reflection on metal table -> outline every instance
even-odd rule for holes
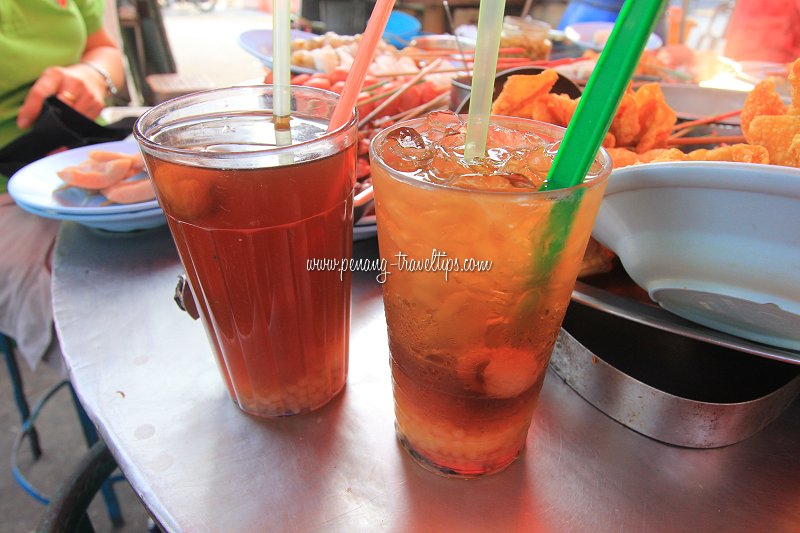
[[[627,531],[797,531],[800,518],[800,402],[796,401],[776,421],[748,440],[723,448],[703,450],[668,446],[629,430],[587,403],[553,373],[548,373],[523,456],[503,473],[480,480],[450,480],[431,474],[412,462],[395,440],[388,350],[380,289],[373,272],[354,273],[349,379],[345,391],[325,408],[309,415],[266,421],[244,415],[228,398],[200,323],[192,321],[171,299],[181,267],[167,228],[128,234],[106,234],[65,221],[58,238],[54,262],[53,301],[57,328],[73,383],[82,402],[135,490],[160,524],[168,531],[534,531],[538,532]],[[354,244],[357,256],[377,255],[375,238]]]

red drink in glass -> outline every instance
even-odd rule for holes
[[[355,121],[335,132],[326,135],[327,119],[335,104],[336,94],[293,87],[292,146],[274,147],[274,127],[269,114],[270,86],[214,91],[167,102],[172,108],[161,113],[165,118],[144,116],[137,126],[138,139],[205,326],[231,396],[245,412],[270,417],[309,412],[327,403],[343,388],[346,379],[350,302],[350,275],[336,271],[307,271],[308,258],[349,258],[352,253],[352,194],[355,177]]]

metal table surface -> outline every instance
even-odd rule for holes
[[[474,531],[579,532],[800,531],[800,402],[795,402],[771,425],[746,441],[721,449],[695,450],[667,446],[631,431],[592,407],[549,371],[523,456],[502,474],[478,480],[445,479],[415,465],[395,441],[388,351],[380,289],[371,272],[354,274],[350,371],[347,389],[327,407],[309,415],[270,421],[245,416],[228,398],[200,324],[178,309],[171,298],[181,267],[166,227],[134,234],[105,234],[65,221],[59,234],[54,258],[53,301],[57,329],[74,387],[124,472],[146,506],[166,530],[199,532],[302,531],[470,532]],[[373,239],[355,244],[356,256],[375,256],[378,247]]]

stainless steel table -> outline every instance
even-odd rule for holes
[[[415,465],[395,441],[387,344],[380,289],[371,272],[354,275],[350,376],[345,392],[324,409],[306,416],[267,421],[245,415],[228,399],[201,326],[173,304],[172,293],[181,267],[166,227],[135,234],[102,234],[72,223],[64,223],[58,238],[54,262],[53,299],[57,328],[74,387],[127,477],[155,518],[169,531],[214,532],[286,531],[369,532],[523,531],[528,532],[729,532],[740,531],[797,532],[800,528],[800,403],[795,402],[778,420],[748,440],[726,448],[706,450],[679,449],[646,438],[613,421],[577,395],[553,373],[548,374],[523,457],[502,474],[479,480],[451,480],[436,476]],[[356,255],[375,255],[375,239],[356,244]]]

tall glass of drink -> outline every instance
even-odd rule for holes
[[[603,151],[584,184],[565,190],[540,192],[564,129],[519,118],[492,117],[484,160],[464,161],[465,120],[449,113],[439,112],[393,126],[374,137],[371,152],[380,252],[388,267],[383,292],[389,339],[398,438],[412,457],[426,468],[445,475],[471,477],[497,472],[510,465],[522,450],[552,350],[566,310],[610,170],[610,159]]]
[[[278,142],[272,115],[272,86],[255,86],[214,90],[173,99],[146,112],[135,125],[134,132],[175,242],[203,322],[230,395],[243,411],[259,416],[274,417],[307,412],[327,404],[343,387],[346,381],[350,308],[350,274],[336,271],[308,271],[305,264],[309,258],[347,259],[352,255],[353,192],[356,158],[356,114],[342,127],[327,134],[328,122],[338,98],[336,94],[311,88],[291,87],[291,143]]]

